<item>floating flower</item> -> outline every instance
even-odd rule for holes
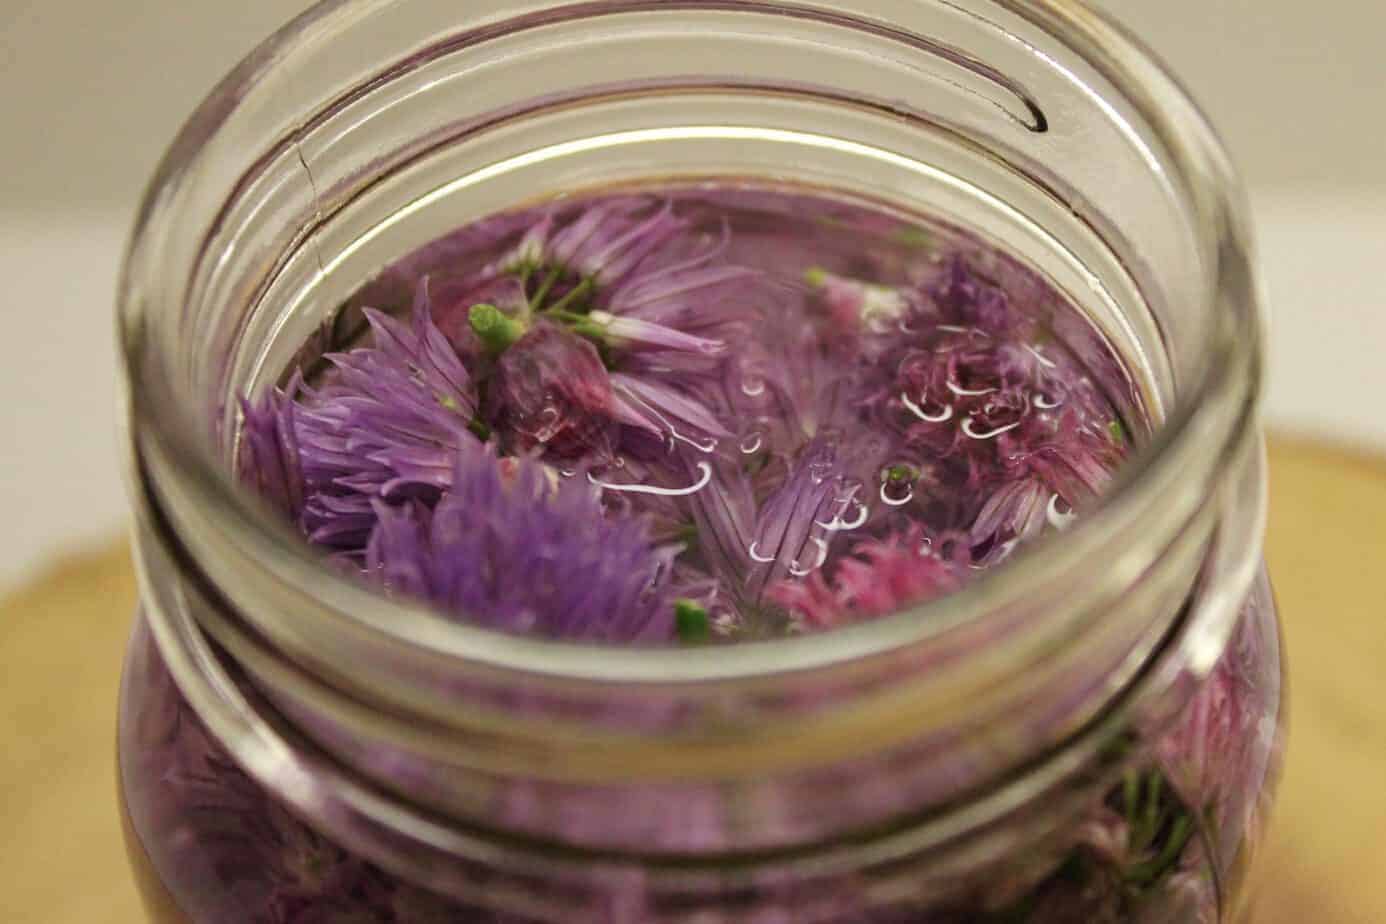
[[[688,445],[702,453],[712,453],[720,439],[729,438],[732,434],[721,421],[703,402],[658,379],[615,372],[610,378],[614,399],[615,415],[624,422],[645,428],[674,442]]]
[[[819,294],[838,330],[848,334],[855,334],[864,330],[869,333],[886,334],[899,331],[899,327],[917,307],[908,291],[902,288],[870,283],[834,274],[820,268],[812,268],[805,276],[806,282]]]
[[[1042,532],[1050,515],[1049,511],[1055,495],[1036,477],[1007,482],[993,492],[983,505],[970,530],[970,541],[973,548],[986,548],[978,564],[993,564],[1007,558],[1017,542],[1033,539]]]
[[[945,260],[936,279],[927,288],[928,294],[945,315],[964,325],[972,325],[989,335],[1007,335],[1027,319],[1014,306],[1008,293],[1003,289],[977,272],[969,259],[956,253]]]
[[[435,494],[448,486],[457,453],[478,444],[471,429],[477,409],[475,390],[465,366],[424,309],[415,315],[412,326],[370,310],[366,312],[376,345],[328,357],[335,367],[324,386],[312,390],[295,378],[287,391],[275,391],[256,404],[245,404],[242,457],[244,476],[298,521],[312,541],[338,549],[360,551],[374,522],[371,499]]]
[[[872,539],[856,543],[849,554],[837,559],[830,577],[822,569],[802,579],[783,580],[769,588],[766,597],[803,619],[809,628],[822,629],[881,616],[955,590],[961,584],[961,569],[956,563],[933,549],[920,529],[880,540]]]
[[[491,392],[493,417],[516,436],[520,451],[542,446],[566,457],[594,452],[609,456],[611,417],[614,408],[610,379],[594,345],[555,323],[540,320],[500,355]]]
[[[296,375],[286,390],[273,389],[256,403],[244,398],[240,401],[244,423],[238,469],[242,481],[297,522],[303,507],[303,477],[300,463],[294,412],[295,398],[301,379]]]
[[[606,518],[596,492],[578,479],[564,479],[556,486],[539,462],[515,462],[505,475],[493,454],[480,450],[459,457],[451,488],[431,511],[419,503],[394,506],[375,501],[378,523],[371,536],[366,555],[367,572],[391,591],[423,599],[488,627],[560,638],[615,642],[658,642],[672,639],[674,607],[670,591],[672,559],[679,548],[654,546],[641,517]]]

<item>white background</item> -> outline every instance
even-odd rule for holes
[[[125,514],[112,415],[114,368],[112,296],[124,238],[144,181],[181,121],[220,75],[267,33],[302,8],[290,0],[0,0],[0,290],[5,320],[0,352],[0,591],[60,549],[100,540],[120,530]],[[1221,128],[1251,187],[1267,286],[1275,313],[1269,416],[1272,426],[1386,449],[1386,212],[1386,73],[1386,5],[1374,0],[1107,0],[1106,5],[1166,58]]]

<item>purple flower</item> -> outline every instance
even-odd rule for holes
[[[671,202],[657,204],[644,196],[610,201],[578,211],[574,216],[561,218],[553,211],[535,222],[508,256],[492,267],[490,273],[521,279],[527,295],[529,312],[534,315],[558,309],[584,313],[595,305],[610,306],[626,284],[637,283],[646,276],[643,263],[687,230],[687,223],[674,215]]]
[[[752,541],[756,518],[756,502],[751,482],[738,462],[732,459],[715,458],[710,462],[711,476],[704,488],[687,498],[688,508],[698,541],[698,552],[712,574],[720,575],[738,601],[751,568],[748,550]]]
[[[303,476],[300,463],[296,429],[294,397],[300,386],[301,380],[297,373],[286,390],[273,389],[256,402],[243,398],[240,402],[244,421],[238,464],[238,474],[242,481],[297,522],[303,509]]]
[[[446,611],[494,628],[563,638],[618,642],[661,642],[672,638],[671,566],[677,547],[656,547],[649,538],[647,524],[639,517],[606,518],[597,494],[578,478],[554,482],[550,471],[535,461],[510,461],[504,470],[492,454],[482,450],[459,456],[451,488],[432,511],[419,502],[395,507],[375,501],[378,523],[367,546],[367,572],[391,591],[428,600]]]
[[[1097,432],[1085,417],[1069,409],[1047,419],[1027,422],[1027,426],[1003,438],[1001,451],[1006,454],[1008,470],[1019,474],[1028,473],[1036,476],[1071,508],[1089,501],[1101,494],[1111,480],[1113,472],[1121,457],[1121,450],[1106,431]]]
[[[750,269],[716,263],[729,235],[704,236],[668,202],[639,196],[618,198],[577,210],[552,210],[536,220],[509,254],[491,265],[467,297],[479,298],[468,308],[470,327],[498,363],[497,385],[487,409],[496,419],[503,443],[523,451],[542,446],[547,454],[579,467],[610,461],[622,439],[617,422],[670,443],[685,442],[701,448],[731,434],[715,417],[723,408],[708,401],[732,341],[754,316],[754,300],[745,283],[757,277]],[[604,369],[620,369],[621,380],[614,397]],[[447,298],[453,306],[461,286],[454,284]],[[633,451],[649,440],[635,433]]]
[[[516,264],[542,265],[552,263],[574,272],[580,277],[593,279],[596,285],[607,287],[617,286],[627,278],[645,258],[684,230],[685,224],[674,216],[671,203],[666,202],[651,214],[648,199],[635,198],[591,207],[556,232],[552,231],[552,216],[540,222],[527,233],[513,259]]]
[[[312,915],[327,908],[346,910],[349,904],[333,899],[351,894],[366,874],[365,864],[296,819],[281,803],[271,797],[207,737],[198,734],[198,747],[183,747],[161,780],[162,796],[173,804],[190,837],[196,838],[199,860],[207,865],[219,888],[237,897],[237,915],[252,911],[256,920],[290,924],[324,920]],[[244,920],[227,916],[218,921]]]
[[[613,394],[615,415],[624,422],[664,436],[674,443],[682,442],[701,452],[712,452],[718,440],[731,437],[731,433],[712,411],[700,400],[656,379],[614,372],[610,378]]]
[[[582,332],[618,348],[641,351],[670,350],[716,357],[727,349],[726,323],[747,321],[747,284],[759,276],[750,268],[717,263],[717,257],[725,248],[727,233],[705,245],[689,243],[697,237],[689,220],[675,214],[672,204],[638,196],[588,208],[563,224],[551,214],[536,224],[501,269],[524,279],[533,314],[561,317],[579,326]]]
[[[827,560],[837,527],[838,507],[849,506],[852,499],[844,485],[844,464],[837,447],[827,440],[817,440],[805,448],[781,484],[760,506],[748,554],[757,565],[768,565],[766,579],[773,579],[786,574],[803,576],[822,568]]]
[[[360,551],[375,521],[371,499],[435,495],[449,484],[456,455],[478,443],[469,429],[477,411],[475,390],[465,366],[422,306],[410,326],[375,311],[366,310],[376,345],[328,357],[335,367],[322,387],[312,390],[295,378],[287,391],[274,391],[256,404],[244,403],[242,476],[295,519],[313,542],[345,551]]]
[[[438,262],[417,282],[412,325],[367,310],[374,345],[330,358],[335,367],[314,389],[299,383],[248,408],[241,460],[248,480],[296,519],[309,536],[359,566],[369,543],[378,549],[428,545],[440,510],[451,509],[457,467],[487,439],[498,453],[540,457],[600,490],[600,517],[611,523],[639,520],[648,537],[688,546],[678,559],[678,599],[729,624],[779,612],[762,608],[767,589],[829,574],[856,578],[869,563],[904,567],[900,557],[843,552],[929,526],[930,535],[951,535],[967,565],[991,566],[1049,526],[1060,527],[1104,486],[1123,452],[1103,397],[1077,361],[1053,340],[1053,306],[1035,274],[984,253],[854,263],[834,240],[854,224],[824,225],[790,248],[774,249],[775,226],[761,230],[768,250],[733,246],[725,211],[643,196],[620,196],[590,204],[554,206],[498,228],[486,260],[457,253],[458,272]],[[408,556],[391,558],[390,586],[437,600],[436,578]],[[727,262],[730,254],[772,254],[773,275]],[[878,601],[852,587],[842,612],[873,612]],[[804,269],[805,242],[822,239],[823,268]],[[814,592],[849,592],[825,583]]]
[[[606,342],[616,347],[632,350],[641,349],[668,350],[692,353],[715,357],[725,352],[728,347],[724,341],[691,334],[666,325],[633,317],[614,315],[604,311],[594,310],[588,314],[587,321],[593,331]]]
[[[989,565],[996,563],[1009,556],[1016,543],[1034,538],[1044,529],[1047,519],[1057,517],[1050,509],[1055,497],[1038,478],[1026,478],[1005,483],[987,499],[970,530],[970,541],[973,548],[987,547],[977,564]]]
[[[335,368],[327,383],[316,391],[304,388],[295,417],[301,471],[305,486],[304,526],[311,540],[329,546],[352,549],[361,547],[374,521],[372,499],[435,495],[449,485],[456,456],[478,444],[470,429],[477,410],[475,392],[464,366],[425,312],[416,316],[413,330],[382,314],[367,312],[377,346],[329,356]]]
[[[562,456],[574,456],[594,452],[602,457],[610,454],[613,401],[609,376],[595,347],[565,328],[548,321],[540,321],[500,356],[492,388],[493,416],[517,436],[517,448],[524,451],[543,446]]]
[[[829,567],[835,551],[844,539],[872,526],[873,510],[871,491],[877,490],[853,472],[874,467],[877,453],[848,441],[820,436],[806,445],[790,459],[771,459],[753,478],[740,466],[724,463],[714,466],[708,484],[687,500],[697,531],[699,552],[715,573],[726,579],[725,591],[744,611],[755,612],[769,587],[789,579],[800,579]],[[755,632],[765,627],[744,626]]]
[[[1014,306],[1008,293],[1003,289],[977,272],[969,259],[956,253],[944,261],[938,276],[927,288],[932,300],[950,317],[963,324],[973,325],[985,333],[1005,336],[1026,319]]]

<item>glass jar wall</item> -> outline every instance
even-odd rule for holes
[[[143,615],[127,660],[119,755],[133,858],[158,921],[505,921],[576,922],[1193,921],[1230,919],[1269,798],[1280,737],[1280,659],[1274,611],[1258,561],[1265,489],[1256,418],[1262,335],[1236,186],[1206,125],[1154,63],[1091,12],[1064,3],[866,3],[848,16],[830,5],[757,3],[449,4],[402,0],[322,4],[287,28],[228,77],[183,131],[156,178],[136,230],[121,295]],[[329,571],[230,478],[240,395],[273,385],[303,344],[380,268],[460,225],[503,209],[600,187],[678,178],[789,182],[948,221],[1026,263],[1080,307],[1129,368],[1144,429],[1108,500],[1065,533],[957,593],[896,616],[826,634],[712,651],[636,651],[518,639],[439,621],[423,608],[382,599]]]

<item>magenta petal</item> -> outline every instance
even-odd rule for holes
[[[614,373],[609,377],[615,393],[624,401],[635,408],[636,415],[643,419],[662,420],[664,426],[655,428],[665,433],[676,423],[690,425],[699,434],[725,439],[732,435],[715,415],[702,403],[650,378]]]

